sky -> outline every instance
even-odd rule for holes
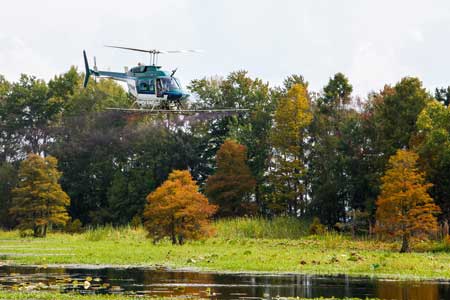
[[[147,63],[150,59],[144,54],[108,48],[103,45],[114,45],[148,49],[202,49],[204,53],[160,55],[159,62],[167,71],[178,67],[177,75],[186,86],[193,79],[214,76],[225,76],[235,70],[247,70],[252,77],[258,77],[274,86],[282,83],[284,78],[292,74],[302,74],[310,84],[310,90],[320,91],[334,73],[343,72],[354,87],[354,95],[364,98],[369,92],[381,90],[385,84],[394,84],[407,75],[420,77],[427,89],[450,85],[450,1],[444,0],[274,0],[124,0],[72,1],[43,0],[37,1],[11,0],[2,2],[0,13],[0,73],[11,81],[17,80],[22,72],[47,80],[66,71],[73,65],[83,72],[82,50],[86,50],[91,62],[96,57],[98,68],[102,70],[123,71],[125,65],[131,67],[140,62]]]

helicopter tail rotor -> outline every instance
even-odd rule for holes
[[[87,58],[86,52],[87,51],[83,50],[84,61],[85,67],[85,75],[83,83],[83,87],[86,88],[89,81],[89,78],[92,73],[92,72],[89,68],[89,66]]]

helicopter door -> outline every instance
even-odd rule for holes
[[[149,81],[149,93],[151,94],[155,94],[155,83],[153,79],[152,79],[150,80]]]
[[[164,92],[162,80],[159,78],[157,78],[156,81],[156,93],[157,97],[158,97],[162,98],[163,96],[163,92]]]

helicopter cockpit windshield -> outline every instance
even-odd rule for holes
[[[169,78],[165,77],[163,78],[159,78],[161,85],[162,90],[169,91],[173,90],[180,89],[180,86],[177,80],[173,77]]]
[[[175,92],[181,89],[181,87],[178,81],[173,77],[162,77],[156,79],[156,84],[157,94],[158,98],[163,96],[165,92]]]

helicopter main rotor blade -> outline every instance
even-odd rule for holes
[[[105,45],[105,47],[127,50],[141,52],[153,54],[159,54],[178,53],[199,53],[204,52],[201,50],[166,50],[148,49],[150,50],[144,49],[135,48],[125,47],[119,46]]]
[[[204,51],[200,50],[163,50],[163,52],[168,53],[201,53]]]
[[[107,47],[121,49],[134,51],[147,53],[154,54],[158,54],[162,52],[154,49],[150,50],[134,48],[125,47],[117,46],[105,45],[105,47]]]

